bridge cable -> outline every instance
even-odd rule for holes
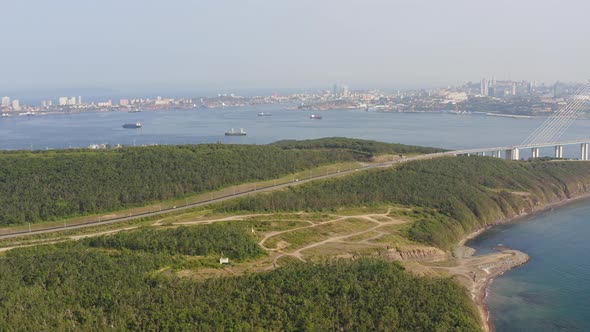
[[[590,89],[590,84],[587,84],[577,91],[575,96],[569,99],[567,104],[543,122],[541,126],[536,129],[523,143],[522,145],[526,145],[542,143],[547,143],[542,141],[548,132],[560,124],[565,120],[567,116],[571,116],[575,112],[577,112],[578,102],[579,104],[579,98],[575,98],[580,94],[585,93]]]
[[[579,97],[590,92],[590,82],[578,90],[574,96],[570,97],[567,102],[566,105],[544,121],[534,132],[525,139],[521,145],[526,146],[547,143],[559,138],[577,117],[577,113],[584,108],[586,100]],[[549,139],[551,141],[545,141]]]
[[[523,144],[524,145],[547,143],[546,139],[554,137],[553,136],[547,137],[556,129],[566,124],[568,120],[573,121],[572,116],[579,111],[579,107],[582,102],[580,98],[578,98],[579,94],[586,93],[589,89],[590,85],[588,85],[579,90],[576,95],[568,100],[568,103],[557,112],[550,117],[527,138]]]

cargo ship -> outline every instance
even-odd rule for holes
[[[230,131],[226,132],[225,131],[225,136],[245,136],[247,135],[243,128],[240,129],[240,131],[236,131],[232,128]]]
[[[134,123],[127,123],[122,126],[123,128],[130,129],[137,129],[142,127],[142,123],[138,122]]]
[[[309,117],[312,119],[322,119],[322,116],[314,114],[313,114]]]

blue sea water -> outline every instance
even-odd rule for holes
[[[312,112],[288,110],[278,104],[267,106],[213,109],[145,111],[140,113],[112,112],[82,113],[5,117],[0,118],[0,149],[37,149],[79,147],[104,143],[129,145],[160,144],[209,143],[215,142],[264,144],[284,139],[303,139],[333,136],[342,136],[418,145],[442,147],[451,149],[502,146],[519,144],[542,122],[544,118],[519,119],[473,115],[456,115],[448,113],[394,113],[366,112],[358,110],[338,110],[322,111],[323,120],[313,120],[309,118]],[[563,139],[574,139],[587,137],[590,132],[590,120],[577,120]],[[249,134],[244,137],[227,137],[223,134],[232,128],[243,128]],[[123,123],[143,122],[143,128],[138,130],[122,129]],[[566,147],[566,155],[577,157],[579,146]],[[257,113],[262,111],[273,115],[268,117],[258,117]],[[529,151],[522,151],[521,156],[526,157]],[[551,152],[549,148],[544,151],[548,156]]]
[[[492,282],[486,302],[492,315],[492,319],[497,331],[590,331],[590,200],[583,200],[522,219],[512,223],[495,227],[485,232],[467,245],[476,249],[476,255],[491,252],[493,247],[499,244],[522,251],[530,255],[531,259],[527,264],[509,271]]]

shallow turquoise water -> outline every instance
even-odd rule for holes
[[[476,255],[491,252],[493,246],[500,244],[528,253],[531,257],[530,263],[514,269],[499,277],[491,284],[486,302],[491,312],[493,321],[498,331],[590,331],[590,200],[585,200],[558,208],[506,225],[499,226],[487,231],[467,245],[477,249]]]

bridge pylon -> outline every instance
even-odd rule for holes
[[[589,160],[589,152],[588,147],[589,149],[589,143],[581,143],[580,154],[580,160],[586,161]]]
[[[563,146],[561,145],[556,145],[555,148],[555,158],[563,158]]]
[[[508,160],[519,160],[520,158],[520,152],[519,148],[515,148],[517,147],[505,150],[505,159]]]

